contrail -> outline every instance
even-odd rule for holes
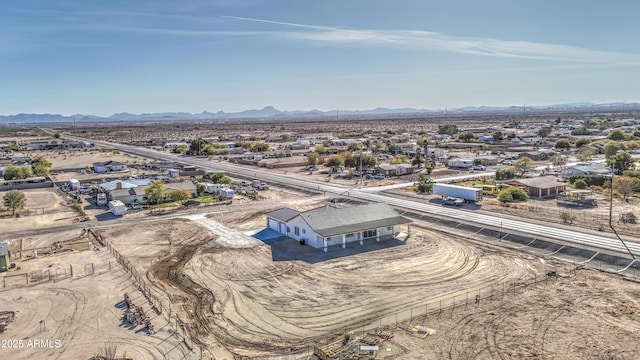
[[[374,37],[381,40],[391,42],[399,42],[396,40],[378,36],[378,34],[371,32],[359,30],[353,30],[338,28],[318,26],[301,24],[268,20],[252,18],[241,17],[231,16],[221,16],[225,18],[237,20],[257,22],[273,24],[289,26],[320,30],[336,31],[357,34],[366,34]]]

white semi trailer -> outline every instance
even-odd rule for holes
[[[477,188],[469,187],[438,183],[433,183],[433,194],[439,195],[447,197],[453,197],[462,199],[468,203],[474,203],[482,200],[482,188]]]

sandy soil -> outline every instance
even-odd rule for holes
[[[1,290],[7,300],[6,309],[20,311],[15,323],[0,337],[61,339],[63,349],[46,349],[44,355],[59,359],[96,354],[110,340],[135,359],[182,358],[185,350],[177,344],[166,310],[183,321],[195,347],[211,358],[308,359],[314,347],[341,340],[346,332],[353,333],[352,340],[379,327],[396,336],[383,344],[375,358],[417,359],[468,358],[486,359],[527,358],[582,359],[586,358],[633,359],[639,350],[637,342],[640,285],[614,275],[588,270],[573,271],[566,265],[549,258],[545,264],[532,255],[469,241],[462,238],[416,227],[408,240],[349,245],[347,249],[333,248],[327,253],[283,239],[269,245],[242,234],[265,226],[264,212],[284,205],[302,209],[318,206],[323,197],[305,198],[295,194],[272,190],[261,193],[265,201],[250,201],[223,207],[211,207],[212,214],[176,214],[173,220],[141,216],[136,224],[122,223],[99,230],[131,264],[158,297],[166,311],[152,320],[164,333],[151,336],[121,327],[122,310],[117,307],[125,291],[143,299],[128,275],[116,271],[60,282]],[[69,265],[86,272],[85,263],[113,260],[107,251],[83,251],[26,261],[22,271]],[[423,339],[407,331],[417,324],[435,329],[437,334]],[[549,279],[509,293],[509,285],[530,279]],[[46,245],[46,236],[25,237],[29,244]],[[34,349],[20,349],[10,357],[20,359],[33,354]],[[544,275],[552,266],[561,270],[561,277],[548,278]],[[60,235],[70,239],[82,234],[70,229]],[[40,330],[40,319],[45,319],[47,330]],[[477,303],[473,301],[475,293],[481,295]],[[507,288],[506,296],[498,290]]]
[[[81,149],[59,150],[21,152],[19,156],[43,156],[52,163],[51,169],[54,170],[62,168],[83,168],[87,166],[91,166],[94,162],[102,162],[112,160],[130,164],[138,163],[141,164],[146,162],[146,159],[135,157],[131,155],[121,153],[117,151],[96,148],[94,149]]]
[[[412,350],[401,359],[523,359],[528,358],[551,359],[637,359],[640,352],[640,345],[637,341],[637,335],[640,331],[640,285],[606,273],[584,269],[572,273],[566,278],[551,278],[545,283],[509,294],[503,297],[496,296],[494,301],[483,301],[466,309],[461,308],[431,315],[396,331],[394,340],[388,347],[401,346]],[[422,325],[436,330],[436,334],[425,338],[407,330],[415,325]]]
[[[109,343],[117,346],[117,354],[136,359],[192,358],[193,354],[181,345],[172,327],[164,318],[153,311],[129,276],[113,259],[107,250],[97,251],[78,251],[16,262],[22,269],[9,275],[15,275],[21,272],[41,270],[52,272],[53,276],[64,274],[60,269],[68,269],[71,264],[74,270],[74,277],[63,280],[42,282],[26,286],[9,282],[7,288],[0,289],[3,300],[0,310],[16,312],[15,320],[0,336],[2,357],[9,359],[32,359],[37,358],[66,359],[87,359],[96,354],[100,354]],[[157,332],[151,337],[142,326],[132,327],[122,319],[124,311],[123,297],[125,292],[150,315]],[[95,272],[90,276],[92,268]]]
[[[77,221],[76,213],[71,209],[65,205],[65,201],[54,188],[48,188],[46,189],[37,189],[23,190],[26,200],[26,205],[24,211],[19,211],[21,218],[10,217],[9,212],[5,212],[4,216],[0,217],[0,228],[8,232],[48,227],[54,225],[60,225],[71,224]],[[0,198],[3,198],[5,192],[0,192]]]

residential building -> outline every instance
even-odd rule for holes
[[[326,253],[329,246],[340,245],[345,248],[347,243],[358,242],[362,245],[365,240],[373,240],[377,241],[395,238],[401,231],[401,225],[407,224],[407,234],[409,234],[411,220],[403,217],[395,210],[385,203],[375,203],[371,204],[341,208],[325,206],[302,212],[287,208],[283,208],[267,213],[267,227],[291,238],[301,241],[315,248],[323,248]]]

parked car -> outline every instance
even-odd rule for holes
[[[375,174],[374,176],[373,174],[373,179],[378,180],[383,180],[385,179],[385,175],[381,174]]]
[[[129,206],[131,209],[140,209],[141,207],[142,206],[138,203],[134,202],[135,203],[130,203]]]
[[[460,205],[460,203],[457,199],[453,198],[444,198],[442,201],[442,203],[443,205],[458,206]]]
[[[200,202],[192,199],[193,200],[188,200],[182,203],[183,206],[185,207],[189,207],[196,206],[200,205]]]
[[[474,169],[472,170],[485,171],[486,169],[487,168],[483,165],[476,165],[472,167]]]

